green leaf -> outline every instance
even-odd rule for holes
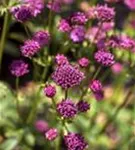
[[[3,150],[12,150],[17,146],[18,142],[16,138],[12,138],[8,139],[4,142],[1,144],[0,149]]]

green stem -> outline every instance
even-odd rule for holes
[[[102,67],[100,65],[97,70],[93,76],[92,80],[96,79],[100,72]]]
[[[1,39],[0,44],[0,71],[1,69],[2,61],[3,53],[5,45],[7,32],[8,28],[9,18],[9,14],[10,13],[6,12],[4,18],[4,23],[2,31]]]
[[[40,102],[39,97],[40,93],[42,89],[42,87],[39,87],[39,89],[36,95],[33,103],[32,108],[28,116],[27,121],[28,125],[29,123],[33,123],[33,122],[35,118],[38,106],[39,102]]]
[[[68,95],[68,89],[66,89],[65,92],[65,99],[67,99]]]
[[[16,108],[19,115],[20,115],[20,110],[18,96],[19,84],[19,77],[16,77],[15,85],[16,87]]]

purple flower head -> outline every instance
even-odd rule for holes
[[[115,64],[111,66],[111,69],[114,74],[120,74],[121,73],[123,69],[123,65],[120,63],[115,63]]]
[[[70,32],[71,30],[71,28],[70,24],[66,19],[62,19],[60,22],[58,27],[59,31],[64,32]]]
[[[53,11],[59,13],[61,10],[61,2],[57,0],[55,0],[51,2],[48,2],[47,7],[48,8]]]
[[[114,48],[116,48],[120,46],[119,42],[120,44],[120,40],[118,36],[111,36],[109,40],[108,40],[106,45],[109,47]]]
[[[48,123],[46,121],[42,120],[37,120],[35,123],[35,127],[38,132],[42,133],[46,132],[49,128]]]
[[[119,41],[119,46],[124,49],[133,49],[135,46],[135,40],[134,40],[127,36],[123,35],[119,37],[120,43]]]
[[[135,0],[124,0],[124,2],[131,10],[135,10]]]
[[[101,82],[98,80],[93,80],[90,84],[89,86],[92,92],[93,92],[96,99],[97,100],[102,100],[104,95],[103,94],[103,88]]]
[[[65,118],[73,118],[77,113],[77,108],[75,104],[69,99],[65,99],[67,100],[63,100],[58,104],[57,105],[57,110],[60,115]]]
[[[69,62],[67,58],[67,57],[62,54],[57,54],[55,58],[55,62],[58,63],[56,64],[60,66],[61,65],[69,64]]]
[[[52,75],[53,80],[60,86],[64,89],[70,88],[74,86],[79,85],[80,83],[84,78],[84,73],[82,72],[77,68],[76,67],[69,64],[67,64],[58,66],[57,67],[55,71]]]
[[[99,31],[99,27],[91,27],[93,28],[89,28],[85,35],[85,38],[89,40],[91,42],[96,43],[102,39],[106,38],[106,33],[102,30]]]
[[[40,46],[44,46],[49,44],[50,39],[50,35],[48,31],[39,31],[35,33],[33,39],[34,40],[38,42]]]
[[[13,7],[11,8],[11,12],[15,19],[20,22],[25,22],[32,18],[32,13],[30,8],[26,6],[22,5],[21,7]]]
[[[101,50],[104,50],[106,47],[105,43],[105,39],[99,39],[101,40],[97,41],[97,48]]]
[[[106,32],[112,30],[113,29],[115,24],[113,20],[112,22],[104,22],[102,25],[102,30]]]
[[[88,20],[88,19],[84,13],[82,12],[78,12],[74,13],[70,18],[70,21],[72,25],[84,25]]]
[[[50,141],[52,141],[56,139],[58,135],[58,132],[56,128],[52,128],[48,130],[45,134],[45,138]]]
[[[84,57],[80,59],[79,60],[78,62],[80,66],[85,68],[86,67],[88,66],[90,62],[89,59],[88,59],[85,57]]]
[[[109,66],[111,66],[115,63],[114,59],[114,55],[109,52],[101,50],[100,50],[98,51],[94,54],[94,56],[95,60],[102,65],[106,67]]]
[[[22,55],[26,57],[30,57],[34,56],[38,51],[39,53],[40,47],[40,46],[38,42],[34,40],[28,40],[26,41],[25,41],[23,46],[21,46],[21,51]]]
[[[56,90],[55,86],[49,85],[47,85],[44,89],[44,93],[47,97],[51,98],[55,96],[56,92]]]
[[[85,138],[80,135],[81,134],[74,133],[67,133],[69,134],[64,137],[65,143],[67,147],[67,150],[85,150],[88,146],[87,142],[83,139]]]
[[[115,16],[115,12],[113,8],[109,7],[106,5],[100,5],[102,6],[97,6],[95,9],[95,13],[98,20],[102,22],[106,22],[113,21]]]
[[[42,13],[41,12],[44,8],[44,0],[23,0],[23,2],[32,10],[32,14],[35,18],[38,14]]]
[[[14,60],[11,64],[9,68],[11,72],[11,74],[17,77],[23,76],[24,75],[28,73],[29,72],[28,68],[28,64],[26,63],[22,60]]]
[[[79,112],[85,112],[90,109],[90,104],[88,104],[88,102],[82,100],[77,103],[77,108]]]
[[[94,91],[94,93],[97,92],[104,90],[103,89],[101,82],[98,80],[93,80],[90,84],[89,86],[93,93]]]
[[[72,30],[70,34],[70,38],[73,42],[78,43],[79,42],[83,42],[83,41],[85,37],[85,28],[82,26],[75,26]]]
[[[97,101],[103,100],[104,96],[104,92],[102,91],[98,91],[100,92],[95,92],[94,95]]]

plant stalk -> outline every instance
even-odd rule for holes
[[[2,32],[0,43],[0,73],[1,71],[2,63],[3,53],[5,46],[6,41],[6,37],[8,29],[9,18],[9,14],[10,13],[6,12],[4,18],[4,23],[3,27]]]

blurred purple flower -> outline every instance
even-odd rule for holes
[[[26,63],[22,60],[14,60],[11,64],[9,68],[11,72],[11,74],[17,77],[23,76],[24,75],[28,73],[29,73],[28,64]]]
[[[123,65],[120,63],[115,63],[115,64],[111,66],[111,69],[114,74],[120,74],[121,73],[123,69]]]
[[[64,19],[63,18],[60,22],[58,27],[59,31],[64,32],[70,32],[71,31],[71,27],[68,21],[69,20]]]
[[[78,112],[85,112],[90,109],[90,104],[87,102],[82,100],[78,102],[77,105]]]
[[[84,57],[82,59],[81,57],[78,61],[78,62],[81,67],[85,67],[84,68],[88,66],[90,62],[88,58]]]
[[[37,131],[42,133],[46,132],[49,128],[48,123],[46,121],[42,120],[37,120],[35,123],[35,127]]]
[[[32,10],[32,14],[35,18],[38,14],[42,13],[41,12],[44,8],[45,7],[44,0],[23,0],[23,2]]]
[[[103,88],[101,82],[98,80],[93,80],[90,84],[89,86],[92,92],[93,92],[96,99],[97,100],[102,100],[104,96],[103,92]]]
[[[82,26],[75,26],[71,31],[70,35],[70,39],[74,42],[77,43],[75,42],[79,43],[77,42],[83,42],[83,41],[85,37],[85,28]]]
[[[69,64],[69,62],[67,58],[67,57],[62,54],[57,54],[55,58],[55,60],[56,64],[60,66],[61,65]]]
[[[45,134],[45,138],[50,141],[52,141],[56,139],[58,135],[58,132],[56,128],[52,128],[48,130]]]
[[[44,46],[49,44],[50,40],[50,35],[48,31],[39,31],[35,33],[33,39],[34,40],[38,42],[40,46]]]
[[[95,13],[98,20],[102,22],[109,22],[114,20],[115,14],[114,8],[109,7],[106,5],[99,5],[101,6],[97,6],[95,9]]]
[[[59,13],[61,10],[61,2],[58,0],[55,0],[48,2],[47,7],[48,8],[53,11],[57,13]]]
[[[70,18],[70,21],[72,25],[84,25],[88,20],[88,19],[84,13],[82,12],[77,12],[73,14],[72,14]]]
[[[32,18],[32,12],[30,8],[26,6],[23,5],[19,7],[12,7],[10,11],[16,20],[23,23],[24,22],[25,22]]]
[[[135,0],[124,0],[124,2],[131,10],[135,10]]]

